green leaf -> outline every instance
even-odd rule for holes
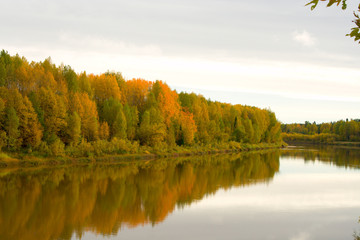
[[[320,0],[314,0],[310,2],[305,5],[305,6],[312,5],[311,8],[311,10],[314,10],[316,7],[319,1]]]
[[[339,5],[340,0],[330,0],[327,6],[328,7],[332,6],[334,3],[338,2]]]
[[[346,0],[343,0],[342,3],[342,10],[346,10],[347,7]]]

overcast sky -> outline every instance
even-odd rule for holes
[[[30,61],[41,61],[50,56],[55,64],[63,64],[72,66],[76,72],[101,73],[110,70],[122,72],[125,78],[141,77],[150,80],[163,80],[178,91],[194,91],[214,100],[236,104],[252,105],[273,110],[281,122],[332,121],[348,118],[360,118],[360,46],[345,36],[353,25],[352,11],[356,8],[356,1],[349,2],[347,11],[342,11],[340,7],[326,8],[322,3],[313,11],[304,6],[307,0],[279,0],[275,1],[263,0],[252,1],[236,0],[167,0],[96,1],[55,0],[16,0],[8,1],[0,0],[0,48],[7,50],[11,55],[18,54],[26,57]]]

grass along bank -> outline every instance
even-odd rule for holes
[[[244,144],[236,142],[231,142],[227,143],[223,143],[192,146],[180,146],[168,147],[165,149],[160,147],[156,148],[152,148],[145,146],[140,146],[136,149],[130,147],[127,152],[123,149],[111,150],[111,148],[99,149],[94,149],[96,145],[91,147],[88,145],[88,149],[79,150],[75,155],[73,149],[67,149],[56,156],[50,156],[36,151],[32,152],[12,152],[0,153],[0,167],[31,167],[45,165],[60,165],[79,164],[101,162],[115,162],[123,160],[153,159],[157,158],[185,156],[200,155],[222,153],[242,152],[269,149],[281,148],[287,145],[285,142],[275,143]]]

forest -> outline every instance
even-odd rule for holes
[[[97,75],[84,72],[76,73],[70,66],[62,64],[58,66],[53,64],[50,57],[41,62],[30,62],[18,55],[12,56],[3,49],[0,55],[0,149],[6,154],[16,153],[33,154],[44,156],[67,156],[74,157],[159,151],[169,151],[196,146],[207,146],[229,148],[239,148],[244,144],[272,144],[281,142],[281,125],[272,111],[249,106],[235,105],[213,101],[195,93],[175,92],[163,81],[148,81],[140,78],[127,80],[118,72],[108,72]]]
[[[282,124],[281,127],[283,133],[282,134],[284,141],[300,141],[311,142],[330,143],[334,143],[335,141],[352,142],[360,142],[360,119],[347,119],[345,120],[341,120],[334,122],[316,124],[316,122],[311,123],[307,121],[303,124],[293,123],[295,124]]]

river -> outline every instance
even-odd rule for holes
[[[354,239],[353,233],[360,230],[359,218],[360,214],[360,149],[333,147],[298,146],[280,150],[272,150],[235,154],[208,155],[191,157],[135,161],[125,161],[115,164],[99,164],[46,168],[38,168],[0,169],[0,239],[8,240],[99,239],[227,239],[268,239],[285,240],[335,239]]]

